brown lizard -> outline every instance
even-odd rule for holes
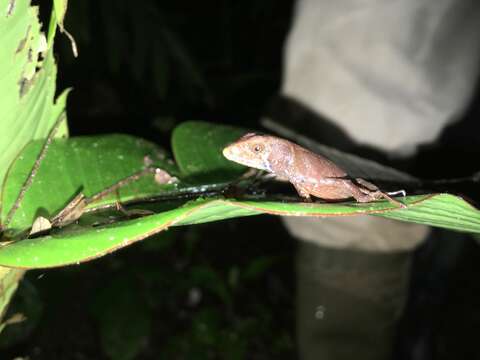
[[[223,149],[223,155],[230,160],[254,168],[266,171],[273,174],[278,178],[291,182],[300,196],[310,202],[310,195],[329,201],[345,200],[352,197],[358,202],[368,202],[381,199],[385,199],[399,207],[405,208],[406,206],[383,192],[376,186],[361,178],[353,179],[349,178],[346,172],[331,161],[300,146],[287,140],[273,136],[248,133]],[[404,193],[402,190],[391,194]]]

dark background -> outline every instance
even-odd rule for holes
[[[291,359],[296,357],[294,312],[295,300],[294,269],[295,242],[287,235],[278,218],[263,216],[175,229],[106,257],[78,267],[29,272],[11,307],[27,312],[31,321],[15,334],[5,350],[8,358],[27,355],[34,359],[105,359],[109,355],[137,353],[139,359]],[[74,60],[66,36],[57,33],[58,91],[73,86],[67,106],[71,136],[119,132],[140,136],[156,142],[168,149],[170,133],[177,123],[187,120],[202,120],[258,129],[261,115],[274,112],[282,76],[283,45],[291,23],[293,1],[264,0],[170,1],[141,0],[133,1],[82,0],[69,2],[66,26],[78,43],[79,57]],[[480,289],[474,276],[480,256],[476,242],[463,235],[437,231],[417,252],[413,268],[411,297],[399,330],[398,357],[408,359],[439,359],[474,358],[479,354],[474,340],[480,325],[479,312],[475,305]],[[423,147],[416,159],[394,160],[370,149],[350,145],[347,150],[379,159],[424,178],[447,178],[467,176],[478,170],[478,100],[477,96],[464,119],[445,131],[438,143]],[[50,1],[40,1],[43,24],[47,23]]]

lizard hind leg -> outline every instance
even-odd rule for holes
[[[364,189],[360,188],[361,192],[368,193],[369,192],[365,190],[375,191],[379,191],[379,188],[375,185],[361,178],[356,178],[355,181],[360,185],[366,189]],[[404,190],[399,190],[395,191],[389,192],[384,193],[390,196],[400,195],[404,197],[406,196],[406,191]]]
[[[354,194],[357,192],[353,192],[353,195],[356,200],[360,202],[368,202],[374,200],[378,200],[385,199],[398,207],[402,208],[406,208],[406,205],[394,199],[390,195],[403,194],[405,197],[405,191],[402,190],[397,192],[387,193],[383,192],[375,185],[365,180],[360,178],[356,178],[355,180],[360,186],[357,187],[361,194]]]
[[[360,190],[362,190],[361,186],[362,187],[371,192],[374,191],[379,191],[379,188],[375,185],[361,178],[355,178],[355,182],[360,185],[361,185]],[[366,191],[365,193],[367,193]]]
[[[399,201],[389,196],[390,195],[381,191],[377,190],[377,191],[370,193],[370,197],[371,196],[377,200],[384,199],[388,200],[389,202],[398,207],[402,208],[406,208],[407,206]]]

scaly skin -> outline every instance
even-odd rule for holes
[[[311,196],[331,201],[344,200],[352,197],[359,202],[368,202],[384,198],[399,207],[406,207],[381,191],[374,185],[362,179],[351,180],[345,171],[331,161],[300,146],[287,140],[272,136],[250,133],[245,135],[235,142],[224,148],[223,155],[230,160],[254,168],[267,171],[279,178],[287,180],[292,183],[300,196],[309,201]]]

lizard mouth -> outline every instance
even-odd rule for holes
[[[245,151],[234,144],[235,145],[230,145],[224,148],[222,152],[225,158],[229,160],[245,166],[251,167],[257,169],[264,170],[268,170],[266,166],[263,163],[262,159],[254,158],[249,158]]]
[[[225,158],[226,158],[229,160],[238,162],[239,154],[239,152],[237,148],[233,146],[228,146],[224,148],[222,152]]]
[[[222,152],[225,158],[226,158],[231,161],[247,166],[253,166],[251,162],[243,156],[242,155],[242,149],[239,149],[238,146],[232,145],[228,145],[230,146],[225,147]]]

